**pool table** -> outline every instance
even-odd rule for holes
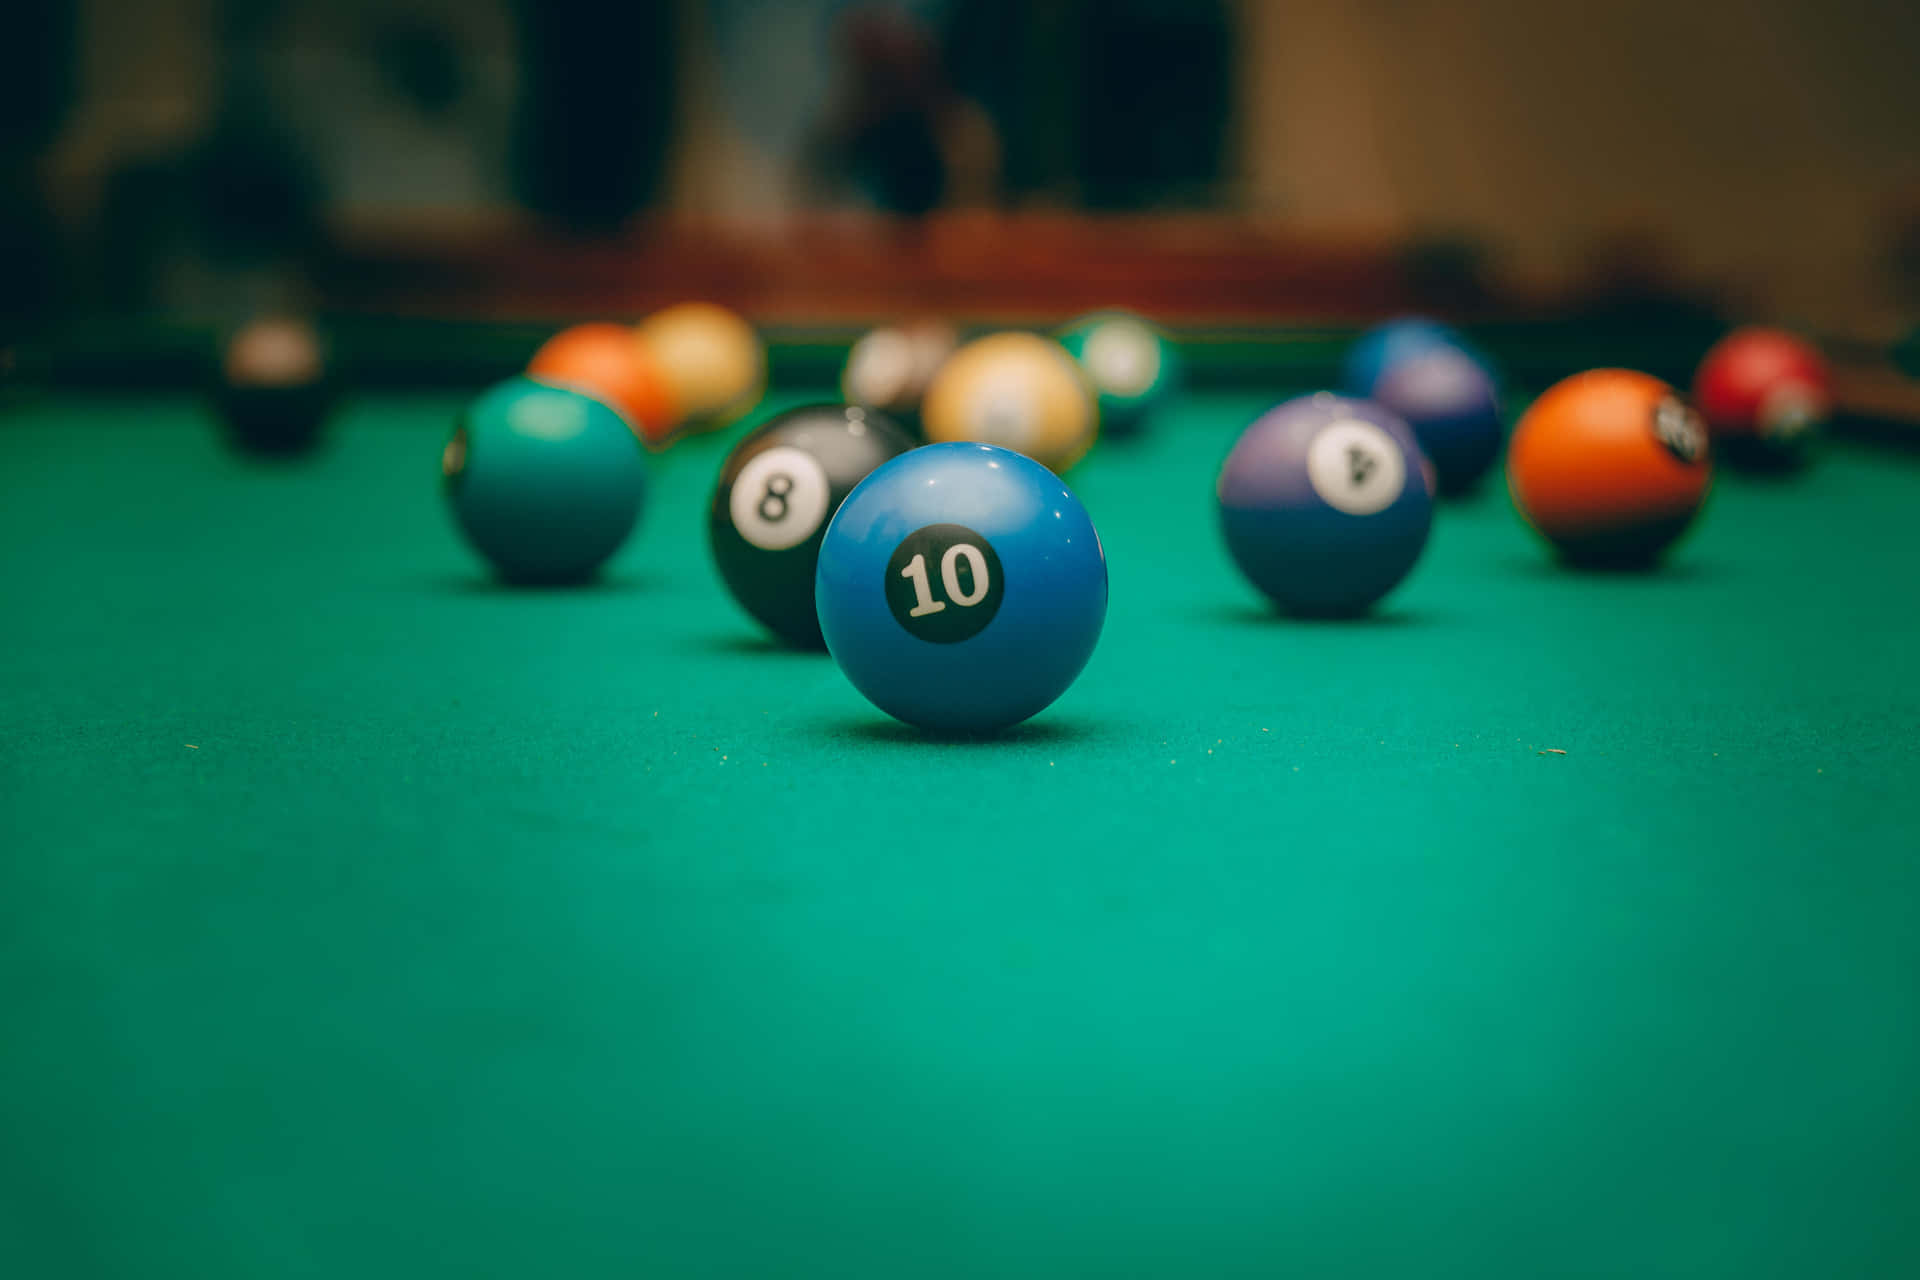
[[[1103,640],[1077,685],[1037,720],[989,741],[933,740],[883,718],[821,657],[776,649],[729,600],[710,566],[702,517],[729,435],[690,439],[656,460],[642,529],[597,585],[520,591],[493,584],[454,535],[436,481],[456,394],[370,392],[346,404],[321,454],[275,465],[226,452],[195,396],[51,394],[0,419],[0,1273],[14,1277],[1343,1276],[1839,1277],[1920,1275],[1920,457],[1841,442],[1797,479],[1721,476],[1698,528],[1657,573],[1588,575],[1559,568],[1516,518],[1500,483],[1444,509],[1412,578],[1367,620],[1299,624],[1269,614],[1223,554],[1211,483],[1235,431],[1295,385],[1201,388],[1136,441],[1106,443],[1068,476],[1104,535],[1113,595]],[[785,383],[768,407],[826,394]]]

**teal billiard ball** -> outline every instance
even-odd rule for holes
[[[829,526],[817,560],[816,607],[826,646],[851,683],[881,710],[907,723],[943,733],[984,733],[1006,728],[1042,711],[1073,683],[1092,653],[1104,623],[1109,586],[1103,550],[1087,510],[1051,471],[1020,453],[975,442],[949,442],[917,448],[881,465],[848,496]]]
[[[585,580],[619,549],[639,520],[647,488],[642,442],[619,411],[590,395],[515,377],[488,389],[467,407],[441,457],[445,493],[457,526],[470,544],[508,582],[557,583]]]
[[[1152,415],[1177,393],[1183,375],[1178,348],[1169,336],[1140,316],[1116,310],[1090,314],[1071,323],[1057,336],[1083,368],[1097,393],[1102,431],[1110,435],[1124,435],[1142,428]]]
[[[911,449],[914,443],[904,430],[878,411],[852,405],[827,403],[800,407],[777,415],[747,435],[727,456],[709,506],[709,545],[722,578],[742,608],[787,645],[818,649],[823,644],[815,606],[815,573],[820,546],[831,517],[851,491],[879,465]]]

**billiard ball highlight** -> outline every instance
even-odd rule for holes
[[[883,414],[855,406],[822,403],[781,413],[746,436],[730,453],[721,471],[709,510],[710,547],[721,576],[742,608],[783,641],[793,647],[818,648],[823,644],[815,603],[815,576],[820,547],[830,519],[849,493],[877,466],[911,449],[912,440]]]
[[[1423,454],[1433,463],[1440,493],[1457,495],[1472,491],[1498,457],[1503,440],[1503,424],[1496,385],[1480,363],[1467,353],[1448,347],[1438,347],[1391,363],[1375,385],[1371,399],[1410,425]]]
[[[1101,430],[1108,434],[1127,435],[1142,428],[1154,412],[1176,394],[1181,378],[1178,349],[1171,339],[1145,319],[1123,311],[1107,311],[1083,317],[1067,326],[1060,334],[1061,345],[1081,364],[1097,394]]]
[[[1238,439],[1218,478],[1217,493],[1224,535],[1234,561],[1251,582],[1283,610],[1299,616],[1351,616],[1365,611],[1405,578],[1426,545],[1432,517],[1431,478],[1409,426],[1376,404],[1323,392],[1286,401],[1258,418]]]
[[[815,602],[826,645],[851,683],[881,710],[907,723],[941,732],[982,733],[1007,728],[1041,711],[1061,695],[1083,669],[1102,632],[1109,587],[1103,549],[1085,509],[1061,481],[1036,461],[1005,449],[979,443],[945,443],[921,447],[881,465],[844,501],[828,528],[819,556]]]
[[[641,514],[647,483],[642,445],[621,414],[605,402],[577,391],[515,377],[484,392],[465,411],[441,457],[445,492],[457,524],[469,543],[510,583],[557,583],[583,580],[595,572],[626,540]]]
[[[1095,394],[1083,371],[1058,342],[1027,332],[1002,332],[975,340],[960,348],[945,364],[929,389],[922,414],[926,436],[930,442],[978,442],[1014,450],[1059,473],[1071,467],[1092,445],[1099,424]]]
[[[851,349],[841,377],[841,392],[846,402],[880,410],[912,432],[919,433],[922,405],[929,385],[960,344],[958,333],[951,325],[930,318],[876,328],[863,335]]]
[[[624,413],[646,444],[657,449],[669,441],[678,424],[678,417],[664,372],[629,327],[607,323],[587,323],[564,329],[546,341],[529,361],[527,375],[539,381],[580,390],[600,398]]]
[[[746,415],[762,397],[766,381],[766,351],[759,335],[743,317],[714,303],[694,302],[673,305],[647,318],[636,330],[662,370],[687,431],[703,431],[721,428]]]
[[[1694,521],[1708,490],[1711,474],[1707,431],[1698,414],[1665,382],[1640,372],[1602,368],[1566,378],[1539,397],[1521,418],[1508,449],[1508,484],[1519,514],[1572,564],[1596,566],[1643,567],[1652,563]]]
[[[1749,326],[1726,335],[1705,355],[1696,373],[1692,392],[1719,454],[1736,463],[1760,466],[1791,466],[1806,460],[1811,443],[1831,416],[1833,396],[1831,371],[1819,351],[1802,339],[1781,330]]]
[[[236,331],[224,345],[215,393],[216,410],[232,442],[243,450],[263,454],[287,455],[305,451],[316,445],[338,396],[323,340],[312,324],[292,317],[273,316],[254,320]]]
[[[1372,397],[1378,383],[1391,367],[1403,360],[1439,349],[1468,350],[1465,340],[1453,329],[1425,317],[1409,316],[1395,319],[1368,330],[1348,350],[1342,364],[1342,387],[1349,396],[1363,399]]]

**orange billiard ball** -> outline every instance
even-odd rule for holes
[[[526,371],[535,381],[587,392],[607,402],[622,413],[646,445],[657,448],[667,443],[680,424],[677,406],[665,373],[630,328],[612,323],[586,323],[562,330],[538,348]]]
[[[1522,417],[1509,444],[1508,479],[1513,500],[1523,518],[1573,564],[1641,566],[1652,563],[1694,520],[1709,488],[1711,474],[1706,427],[1697,413],[1670,385],[1649,375],[1621,369],[1600,369],[1568,377],[1541,395]]]

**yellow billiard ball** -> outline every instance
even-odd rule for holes
[[[1099,426],[1096,394],[1084,371],[1058,342],[1031,333],[1005,332],[983,337],[960,348],[941,369],[928,390],[923,407],[924,432],[929,442],[976,441],[1015,450],[1059,473],[1074,465],[1092,445]]]
[[[714,303],[692,302],[673,305],[647,318],[636,331],[663,372],[689,431],[719,429],[740,418],[760,401],[766,382],[766,352],[760,336],[743,317]]]

